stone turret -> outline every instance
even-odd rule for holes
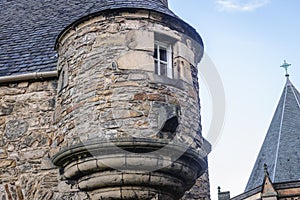
[[[52,156],[53,163],[61,169],[61,185],[68,185],[66,192],[80,193],[81,198],[100,199],[155,199],[172,200],[179,199],[194,185],[196,181],[207,169],[207,156],[210,151],[210,144],[201,136],[200,110],[197,71],[196,67],[203,55],[203,46],[202,39],[194,29],[174,15],[167,7],[167,0],[142,2],[138,0],[130,3],[126,1],[116,1],[110,6],[104,5],[102,10],[79,19],[68,26],[59,36],[56,43],[56,48],[58,52],[58,93],[54,119],[57,126],[56,138],[61,138],[58,142],[55,152]]]

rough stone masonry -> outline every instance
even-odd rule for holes
[[[57,42],[59,79],[53,79],[11,83],[0,85],[0,176],[1,180],[0,191],[0,199],[172,199],[209,199],[209,183],[207,169],[207,155],[210,150],[210,146],[201,135],[200,108],[198,93],[197,69],[195,67],[201,58],[203,49],[199,36],[184,23],[168,18],[159,13],[142,10],[130,12],[103,13],[92,18],[78,21],[63,32]],[[153,55],[156,42],[166,43],[172,47],[172,78],[156,74]],[[173,132],[166,128],[168,119],[176,119],[177,124]],[[150,153],[165,148],[169,148],[160,155]],[[106,141],[111,141],[119,148],[107,151],[112,145]],[[176,158],[175,151],[182,154]],[[156,170],[145,168],[150,166],[155,167]]]

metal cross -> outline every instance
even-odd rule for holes
[[[280,67],[284,68],[286,72],[286,76],[289,76],[288,71],[289,66],[291,66],[291,64],[288,64],[285,59],[284,62]]]

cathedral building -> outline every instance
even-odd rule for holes
[[[300,94],[291,81],[288,73],[286,73],[286,82],[280,99],[266,136],[261,148],[246,187],[245,192],[235,197],[231,198],[232,200],[254,200],[258,199],[267,200],[275,200],[279,199],[290,200],[296,200],[300,199]],[[219,188],[218,197],[219,195],[219,200],[226,200],[230,199],[230,195],[229,192],[221,192]],[[285,68],[287,70],[290,65],[285,61],[281,67]]]
[[[202,39],[195,29],[175,15],[168,7],[168,0],[43,0],[39,1],[27,0],[1,0],[0,43],[0,200],[107,200],[112,199],[133,200],[185,200],[210,199],[207,161],[207,157],[211,149],[210,145],[202,136],[197,64],[201,61],[204,49]],[[289,82],[286,96],[291,100],[295,93],[297,102],[300,96]],[[288,103],[285,96],[282,104],[293,106],[293,102]],[[283,133],[289,124],[283,127]],[[282,165],[280,160],[276,166]],[[278,172],[274,178],[280,177]],[[255,186],[250,183],[250,189]]]

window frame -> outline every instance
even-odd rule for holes
[[[157,62],[157,68],[157,72],[158,73],[154,72],[158,75],[165,76],[169,78],[173,79],[173,73],[172,56],[172,45],[170,44],[164,43],[159,41],[155,41],[154,44],[154,51],[157,51],[156,54],[157,54],[157,58],[153,56],[155,62]],[[167,62],[160,59],[160,47],[166,49]],[[167,74],[166,75],[162,75],[161,72],[161,64],[166,64],[167,69],[166,70]],[[156,68],[156,64],[154,63],[155,65],[154,67]],[[154,69],[154,71],[156,71],[156,69]],[[157,45],[157,49],[156,47]],[[155,56],[155,52],[154,53]]]

